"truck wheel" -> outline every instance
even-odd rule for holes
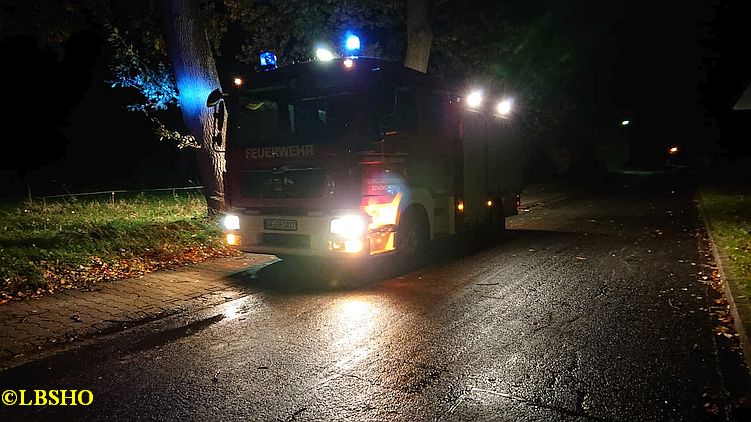
[[[420,265],[425,258],[429,241],[429,228],[427,218],[423,212],[417,208],[413,208],[408,210],[402,218],[397,228],[396,237],[396,253],[397,267],[400,272],[407,271]]]

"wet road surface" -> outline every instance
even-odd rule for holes
[[[401,277],[388,277],[346,290],[321,288],[317,269],[297,262],[276,263],[244,278],[249,295],[201,313],[178,316],[108,337],[94,344],[0,373],[1,389],[67,388],[92,390],[95,402],[87,407],[1,407],[0,417],[100,419],[386,420],[701,420],[724,417],[722,406],[747,392],[748,380],[735,354],[718,342],[710,309],[717,295],[697,275],[705,263],[697,245],[700,224],[689,190],[677,190],[668,183],[651,188],[615,184],[607,189],[537,206],[509,220],[508,238],[495,247],[455,255],[439,244],[433,263]]]

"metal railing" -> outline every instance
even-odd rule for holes
[[[177,196],[178,191],[199,190],[203,189],[203,186],[192,186],[188,187],[172,187],[149,189],[139,189],[129,190],[123,189],[105,190],[90,192],[73,193],[69,192],[65,194],[38,196],[31,196],[31,190],[29,189],[27,200],[32,203],[35,200],[40,200],[46,203],[46,199],[56,199],[67,198],[76,199],[77,197],[81,197],[103,195],[109,195],[110,200],[114,205],[116,194],[138,194],[152,192],[171,192],[173,196]]]

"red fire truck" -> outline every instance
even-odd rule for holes
[[[432,239],[478,229],[495,236],[505,229],[505,216],[516,214],[522,185],[521,176],[522,149],[512,118],[508,118],[508,103],[485,109],[477,97],[463,98],[435,79],[392,62],[368,58],[336,58],[331,60],[302,63],[235,77],[232,90],[222,96],[228,112],[226,160],[226,198],[231,208],[223,221],[226,243],[245,251],[271,254],[359,259],[389,253],[408,259],[423,252]],[[216,94],[209,104],[218,104]]]

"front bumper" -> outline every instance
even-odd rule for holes
[[[371,255],[371,239],[365,234],[358,238],[344,238],[330,233],[330,224],[332,219],[345,215],[362,215],[359,210],[340,210],[322,215],[288,215],[275,213],[271,214],[250,214],[236,213],[240,220],[240,229],[225,231],[226,234],[236,235],[236,241],[233,247],[248,252],[270,254],[338,258],[361,258]],[[345,242],[358,242],[362,245],[358,252],[352,252],[352,243],[348,243],[348,248],[344,248]],[[283,229],[269,229],[270,220],[286,227]]]

